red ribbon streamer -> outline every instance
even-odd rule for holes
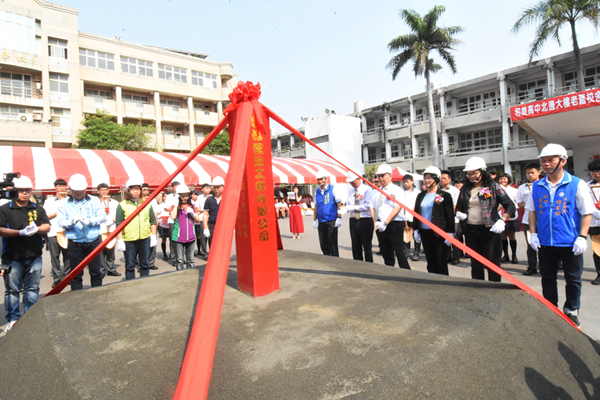
[[[313,142],[300,133],[271,110],[265,107],[265,110],[268,116],[292,132],[297,136],[314,147],[321,152],[326,155],[346,169],[351,171],[361,179],[368,185],[382,194],[388,199],[401,206],[404,210],[408,212],[439,235],[481,263],[486,267],[500,275],[525,292],[531,295],[549,308],[559,316],[578,330],[577,326],[562,312],[555,306],[537,292],[507,272],[454,238],[414,211],[381,190],[365,179],[358,173],[352,170],[320,148]]]

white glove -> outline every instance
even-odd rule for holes
[[[77,222],[81,221],[81,217],[75,217],[70,221],[70,225],[73,226],[74,226],[78,223]]]
[[[572,250],[575,256],[578,256],[584,253],[587,249],[587,238],[579,237],[578,237],[575,242]]]
[[[346,212],[348,212],[355,211],[355,207],[357,206],[354,205],[346,205]]]
[[[207,238],[211,237],[210,236],[210,230],[208,229],[204,229],[203,231],[203,235]]]
[[[460,212],[456,212],[456,217],[459,221],[463,221],[463,220],[467,219],[467,214]]]
[[[150,246],[151,248],[156,246],[157,244],[157,239],[156,235],[152,234],[150,236]]]
[[[20,235],[23,236],[31,236],[37,233],[38,229],[37,225],[33,222],[32,223],[23,229],[19,231]]]
[[[496,221],[496,223],[490,229],[491,232],[498,234],[502,233],[505,229],[505,225],[506,225],[503,219],[500,219]]]
[[[80,221],[82,225],[86,226],[90,224],[90,220],[86,218],[81,218]]]
[[[340,208],[338,212],[339,215],[342,216],[348,212],[349,210],[348,211],[348,206],[344,207],[346,208]]]
[[[186,211],[187,213],[187,215],[192,216],[194,215],[194,211],[192,207],[188,207]]]
[[[449,247],[451,246],[451,242],[450,241],[446,239],[445,241],[445,245],[449,246]],[[454,237],[454,234],[452,233],[448,233],[449,236]]]
[[[114,223],[115,225],[115,221],[113,220],[107,220],[106,222],[105,220],[105,225],[108,227],[113,225]]]
[[[594,217],[597,219],[600,219],[600,210],[597,210],[593,212],[592,215]]]
[[[117,250],[123,252],[125,252],[126,248],[125,243],[123,239],[119,239],[117,242]]]
[[[335,227],[338,228],[342,226],[342,220],[341,218],[337,218],[336,220]]]
[[[413,236],[416,243],[421,243],[421,238],[419,232],[415,230]]]
[[[534,250],[537,252],[538,252],[541,246],[538,235],[537,233],[531,233],[530,237],[529,244],[532,248]]]
[[[385,231],[387,227],[387,223],[383,221],[377,221],[376,224],[377,230],[381,232],[383,232]]]
[[[318,222],[319,221],[315,220],[313,222],[313,228],[316,229],[318,228]]]

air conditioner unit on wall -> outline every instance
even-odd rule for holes
[[[42,119],[42,114],[33,114],[32,117],[33,120],[36,121],[41,121]]]
[[[18,121],[26,122],[27,121],[31,121],[32,119],[32,115],[30,114],[19,114],[18,117]]]

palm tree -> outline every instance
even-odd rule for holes
[[[584,76],[583,65],[580,50],[578,43],[576,29],[576,23],[581,20],[589,20],[597,30],[600,22],[600,0],[543,0],[538,3],[528,8],[524,9],[521,15],[511,30],[512,33],[516,33],[524,26],[539,23],[536,33],[536,37],[530,46],[529,63],[536,57],[548,38],[554,39],[560,46],[561,44],[559,33],[560,28],[567,22],[570,26],[577,71],[577,78],[579,90],[584,90]]]
[[[440,65],[436,64],[430,56],[433,49],[437,52],[454,73],[456,73],[456,65],[454,57],[449,51],[462,42],[453,36],[464,31],[464,27],[456,26],[445,28],[437,26],[438,19],[445,10],[445,6],[434,6],[424,17],[412,10],[406,9],[400,10],[400,16],[410,29],[411,33],[397,37],[388,44],[389,53],[400,52],[389,61],[387,68],[392,69],[392,77],[394,81],[399,72],[409,61],[413,61],[413,69],[415,77],[424,75],[426,79],[428,98],[428,107],[432,161],[432,165],[439,166],[439,158],[432,90],[430,79],[430,73],[434,73],[441,69]]]

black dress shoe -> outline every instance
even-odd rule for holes
[[[113,271],[109,272],[106,274],[109,276],[121,276],[122,274],[116,271],[112,272]]]
[[[163,255],[163,256],[162,260],[165,261],[169,261],[169,259],[167,255]]]
[[[507,254],[506,254],[501,258],[501,262],[508,262],[510,260]]]
[[[455,266],[460,264],[460,260],[458,259],[453,259],[450,261],[451,265],[455,265]]]
[[[512,264],[517,264],[518,262],[517,256],[513,254],[511,261]]]
[[[529,268],[522,274],[528,276],[537,274],[537,269],[535,268]]]
[[[591,283],[593,285],[600,285],[600,273],[595,280],[594,278],[593,282],[592,280]]]
[[[413,261],[419,261],[420,259],[420,258],[419,254],[415,252],[415,253],[412,254],[410,258],[412,262]]]
[[[150,266],[149,269],[154,270],[158,270],[158,267],[154,266]]]

